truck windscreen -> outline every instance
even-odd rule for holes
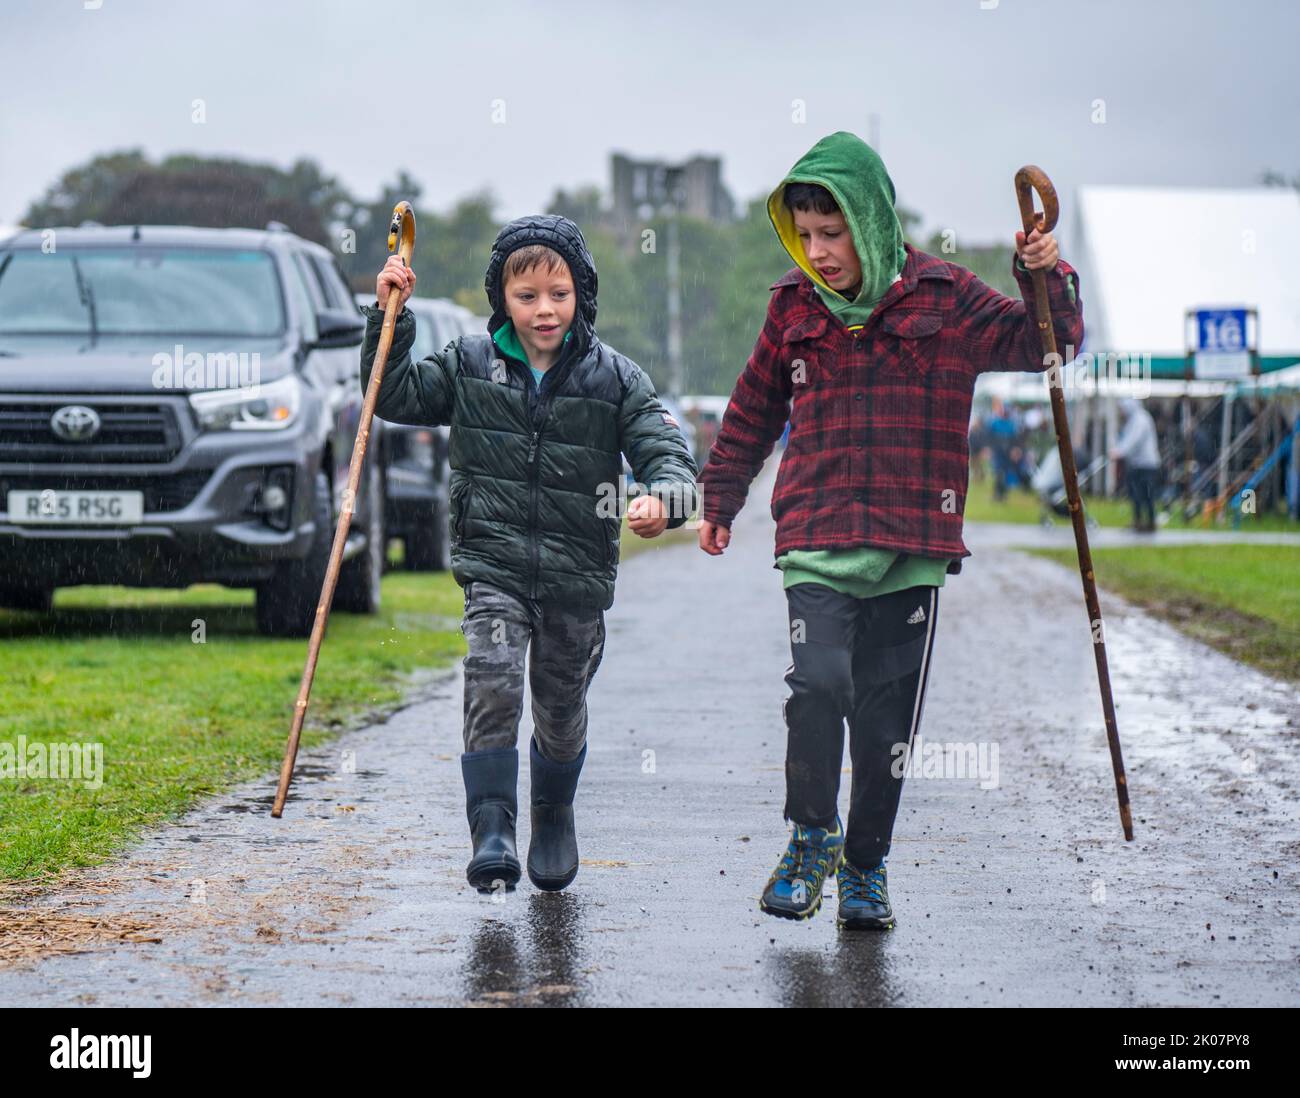
[[[257,250],[207,249],[138,246],[118,248],[61,248],[47,253],[31,248],[0,254],[0,336],[219,335],[237,337],[271,337],[284,331],[284,311],[277,273],[271,255]]]

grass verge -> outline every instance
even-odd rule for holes
[[[278,769],[306,654],[306,640],[269,640],[255,631],[252,593],[203,584],[181,592],[88,586],[61,590],[50,616],[0,611],[0,641],[4,653],[0,684],[0,744],[102,744],[102,784],[37,776],[0,775],[0,879],[41,880],[72,867],[101,863],[143,829],[181,814],[202,796]],[[316,672],[303,747],[314,745],[364,716],[395,708],[413,673],[449,663],[463,653],[461,590],[448,574],[400,573],[384,577],[382,613],[373,617],[333,613]]]

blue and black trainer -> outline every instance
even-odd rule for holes
[[[837,871],[837,887],[839,903],[837,927],[849,930],[888,930],[896,926],[887,891],[886,868],[883,862],[871,870],[864,872],[845,860]]]
[[[788,847],[768,882],[759,903],[760,910],[776,917],[799,920],[810,918],[820,909],[823,886],[827,877],[836,870],[843,857],[845,835],[838,816],[833,828],[808,828],[794,821]]]

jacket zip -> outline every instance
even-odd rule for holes
[[[540,427],[533,431],[527,463],[529,474],[530,507],[529,518],[529,582],[530,598],[536,599],[537,582],[539,567],[539,552],[536,533],[539,488],[535,462],[539,443]]]
[[[472,475],[466,473],[466,486],[462,493],[462,501],[458,514],[455,530],[455,536],[457,544],[462,544],[464,540],[464,530],[467,523],[469,510],[472,503],[474,484]]]
[[[531,387],[529,391],[529,398],[531,403],[533,393],[537,393],[537,401],[532,410],[531,421],[533,429],[527,461],[529,480],[529,597],[536,600],[538,579],[540,568],[540,552],[536,531],[539,501],[539,463],[537,459],[544,422],[558,381],[553,382],[545,400],[540,396],[540,386],[532,376],[530,367],[524,365]],[[568,361],[563,362],[564,368],[569,369],[576,356],[571,352]],[[561,363],[557,363],[551,370],[558,370]]]

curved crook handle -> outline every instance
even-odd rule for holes
[[[390,252],[398,249],[398,240],[400,235],[400,254],[405,265],[409,267],[415,241],[416,229],[414,212],[410,202],[404,200],[397,203],[394,209],[388,237],[388,248]]]
[[[1026,165],[1016,173],[1015,184],[1026,237],[1036,228],[1042,233],[1050,232],[1057,224],[1059,209],[1055,188],[1044,171],[1033,165]],[[1038,193],[1043,209],[1041,214],[1035,212],[1033,194],[1034,190]]]

